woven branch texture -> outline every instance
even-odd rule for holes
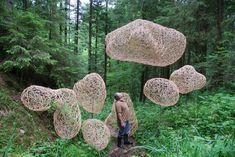
[[[110,138],[110,131],[104,122],[101,121],[97,119],[89,119],[85,121],[84,121],[82,125],[82,133],[85,140],[89,145],[97,150],[102,150],[106,148],[109,142]]]
[[[124,100],[127,104],[129,108],[130,113],[129,120],[130,125],[131,129],[130,132],[130,136],[131,136],[137,131],[138,127],[138,122],[134,109],[133,104],[130,97],[127,93],[122,93],[124,96]],[[113,137],[117,137],[118,135],[119,127],[118,129],[117,117],[115,107],[115,103],[116,101],[114,100],[111,113],[108,116],[105,120],[106,125],[107,125],[110,130],[111,134]]]
[[[53,90],[52,91],[53,95],[52,96],[52,100],[58,103],[59,107],[60,106],[67,104],[73,104],[77,103],[76,95],[74,91],[70,89],[66,88],[59,88],[61,89]]]
[[[160,105],[163,106],[171,106],[176,104],[179,99],[179,92],[178,88],[174,82],[167,79],[161,78],[154,78],[147,81],[144,86],[144,93],[146,97],[155,103]]]
[[[73,90],[75,91],[77,98],[78,101],[83,108],[87,111],[93,113],[98,113],[103,109],[106,97],[106,89],[105,84],[102,78],[99,74],[95,73],[91,73],[91,74],[86,75],[83,79],[79,81],[74,85]]]
[[[54,117],[53,115],[54,122],[53,120],[55,130],[57,134],[58,135],[62,138],[66,139],[70,139],[76,136],[78,133],[81,127],[81,113],[79,107],[77,103],[74,103],[70,102],[72,103],[63,103],[63,105],[58,107],[56,111],[54,113]],[[68,100],[64,100],[66,101],[68,102]]]
[[[40,86],[39,86],[34,85],[30,86],[25,89],[24,90],[21,95],[21,100],[24,105],[31,110],[36,111],[43,111],[47,110],[51,107],[52,97],[53,94],[52,89]]]
[[[183,54],[185,50],[186,44],[186,37],[181,33],[173,29],[162,26],[146,20],[136,19],[138,20],[133,21],[128,24],[117,29],[109,33],[106,37],[106,46],[107,44],[106,51],[107,55],[114,59],[118,60],[127,61],[131,61],[150,65],[163,67],[172,64],[178,60]]]
[[[194,90],[200,89],[205,86],[206,82],[206,77],[203,75],[199,73],[195,70],[193,66],[189,65],[186,65],[180,68],[181,69],[176,70],[171,74],[170,79],[171,80],[177,85],[180,93],[185,94],[190,92]]]

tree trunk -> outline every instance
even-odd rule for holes
[[[97,60],[98,46],[98,32],[99,24],[98,26],[99,22],[98,20],[100,19],[98,19],[99,13],[99,1],[97,0],[96,9],[96,24],[95,31],[96,29],[95,35],[96,33],[95,44],[95,52],[94,61],[95,63],[94,64],[95,68],[94,66],[96,72],[97,70]]]
[[[140,92],[139,101],[144,102],[145,100],[145,96],[143,92],[144,88],[144,86],[148,78],[148,72],[149,70],[148,65],[142,65],[141,81],[141,87]]]
[[[13,11],[14,3],[14,1],[12,0],[7,0],[7,4],[10,11]]]
[[[91,55],[92,51],[92,13],[93,9],[92,4],[93,4],[93,0],[90,0],[89,16],[89,34],[88,49],[88,73],[90,73],[92,69],[92,64],[91,66],[92,62],[91,62],[92,60],[92,53]]]
[[[69,46],[70,42],[70,40],[71,36],[70,38],[71,32],[71,30],[70,19],[71,21],[70,16],[70,9],[71,11],[70,6],[70,0],[68,0],[68,41],[67,41]]]
[[[60,22],[59,26],[60,40],[62,46],[63,40],[62,34],[64,32],[62,31],[63,29],[62,22]],[[63,8],[62,4],[62,1],[60,1],[60,11],[62,11],[62,6]]]
[[[77,0],[77,5],[76,9],[77,7],[76,12],[76,21],[75,32],[74,43],[75,45],[74,49],[74,53],[78,54],[79,50],[78,47],[79,43],[78,45],[78,40],[79,36],[78,38],[79,32],[79,21],[80,7],[80,0]]]
[[[224,8],[223,10],[224,4],[224,0],[217,0],[216,3],[217,1],[216,14],[216,47],[218,51],[219,47],[221,47],[222,35],[221,22],[222,24],[223,18],[223,14]]]
[[[68,0],[65,0],[65,20],[64,33],[64,40],[66,47],[67,45],[67,27],[68,13],[68,7],[67,9],[68,5]]]
[[[26,11],[29,7],[29,1],[27,0],[23,0],[23,10],[25,10]]]
[[[108,33],[108,0],[104,1],[106,2],[105,9],[105,35],[109,34]],[[106,45],[105,43],[104,58],[104,80],[105,84],[107,80],[107,57],[108,59],[106,52]]]

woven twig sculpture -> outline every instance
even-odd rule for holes
[[[99,113],[103,108],[106,97],[106,89],[105,84],[103,80],[99,74],[95,73],[91,73],[91,74],[86,75],[83,79],[79,81],[74,85],[73,90],[75,91],[77,98],[77,99],[82,107],[87,111],[93,113]]]
[[[25,89],[24,90],[21,95],[21,100],[24,105],[31,110],[36,111],[43,111],[47,110],[51,107],[52,97],[53,94],[51,89],[49,88],[44,87],[40,86],[39,86],[34,85],[30,86]]]
[[[105,123],[97,119],[89,119],[85,121],[84,121],[82,125],[82,133],[85,140],[89,145],[97,150],[102,150],[107,147],[108,143],[109,143],[110,135],[110,131],[106,125],[105,124]]]
[[[147,81],[144,86],[144,92],[145,96],[155,103],[160,105],[163,106],[171,106],[176,104],[179,99],[179,91],[175,83],[172,81],[162,78],[154,78]]]
[[[53,93],[52,100],[56,102],[61,106],[62,105],[69,104],[73,104],[77,103],[76,95],[74,91],[70,89],[66,88],[60,88],[62,89],[53,90],[52,93]]]
[[[150,65],[157,66],[166,66],[172,64],[178,60],[183,55],[186,45],[186,40],[185,36],[181,33],[173,29],[162,26],[146,20],[138,19],[134,21],[107,34],[106,39],[106,52],[111,58],[124,61],[131,61]]]
[[[53,120],[54,118],[54,127],[57,134],[61,137],[66,139],[70,139],[76,136],[78,133],[81,127],[81,115],[79,107],[76,101],[76,95],[74,91],[69,89],[57,89],[59,90],[54,90],[54,101],[58,102],[60,104],[57,106],[57,110],[54,113]]]
[[[130,128],[131,133],[130,131],[130,136],[131,136],[137,131],[138,127],[138,122],[131,99],[127,93],[122,93],[124,96],[124,100],[127,104],[129,108],[130,112],[129,122],[130,124],[131,130]],[[113,103],[112,111],[105,120],[105,122],[107,126],[110,130],[110,132],[113,137],[117,137],[118,135],[119,127],[118,129],[117,118],[115,107],[115,101],[116,103],[115,99]]]
[[[194,90],[200,89],[205,86],[206,82],[206,77],[203,75],[199,73],[195,70],[193,66],[189,65],[186,65],[180,68],[181,69],[176,70],[171,74],[170,79],[171,80],[176,84],[178,88],[180,93],[185,94],[190,92]]]

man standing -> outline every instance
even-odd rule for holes
[[[117,117],[117,121],[119,128],[118,138],[118,142],[117,146],[121,148],[122,148],[122,137],[124,140],[124,145],[127,145],[132,144],[132,143],[128,141],[128,135],[130,131],[130,127],[128,119],[129,119],[130,112],[127,104],[124,100],[124,95],[121,93],[115,93],[114,96],[115,101],[116,99],[115,106]]]

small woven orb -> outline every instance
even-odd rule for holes
[[[194,90],[200,89],[205,86],[206,82],[206,77],[203,75],[199,73],[195,70],[193,66],[189,65],[186,65],[180,68],[181,69],[176,70],[171,74],[170,79],[171,80],[177,85],[180,93],[185,94],[190,92]]]
[[[124,100],[127,104],[129,108],[130,114],[129,120],[130,126],[130,131],[129,135],[132,136],[137,131],[138,127],[138,122],[131,99],[127,93],[122,93],[124,96]],[[105,120],[105,122],[110,131],[110,132],[113,137],[117,137],[118,135],[119,127],[118,129],[117,117],[116,113],[115,106],[116,101],[114,100],[112,108],[112,111]]]
[[[144,92],[145,96],[155,103],[160,105],[163,106],[172,106],[176,104],[179,99],[179,92],[178,88],[174,82],[167,79],[161,78],[154,78],[147,81],[144,86]]]
[[[52,89],[53,97],[52,95],[52,100],[58,103],[60,105],[58,106],[69,104],[71,104],[69,105],[77,103],[76,95],[74,91],[70,89],[64,88],[59,88],[61,89],[53,90]]]
[[[85,140],[89,145],[97,150],[102,150],[106,148],[109,142],[110,136],[110,131],[106,125],[105,124],[105,123],[97,119],[88,119],[83,122],[82,129],[82,133]]]
[[[69,104],[61,106],[55,111],[53,116],[54,122],[53,120],[55,130],[58,136],[65,139],[70,139],[76,136],[78,133],[81,127],[81,115],[80,110],[78,104],[74,103],[75,104]]]
[[[30,86],[25,89],[24,90],[21,95],[21,100],[24,105],[31,110],[36,111],[43,111],[48,110],[51,106],[52,98],[51,100],[53,93],[52,95],[52,90],[49,88],[44,87],[40,86],[39,86],[34,85]]]
[[[119,28],[113,31],[106,35],[106,46],[107,44],[106,51],[107,55],[114,59],[125,61],[130,61],[156,66],[166,66],[172,64],[178,60],[183,54],[185,50],[186,44],[186,37],[181,33],[173,29],[162,26],[146,20],[137,19],[137,20],[131,22],[126,25]]]
[[[95,73],[91,73],[91,74],[86,75],[83,79],[79,81],[74,85],[73,90],[75,91],[77,98],[78,101],[83,108],[87,111],[93,113],[98,113],[103,109],[106,97],[106,89],[105,84],[102,78],[99,74]]]

